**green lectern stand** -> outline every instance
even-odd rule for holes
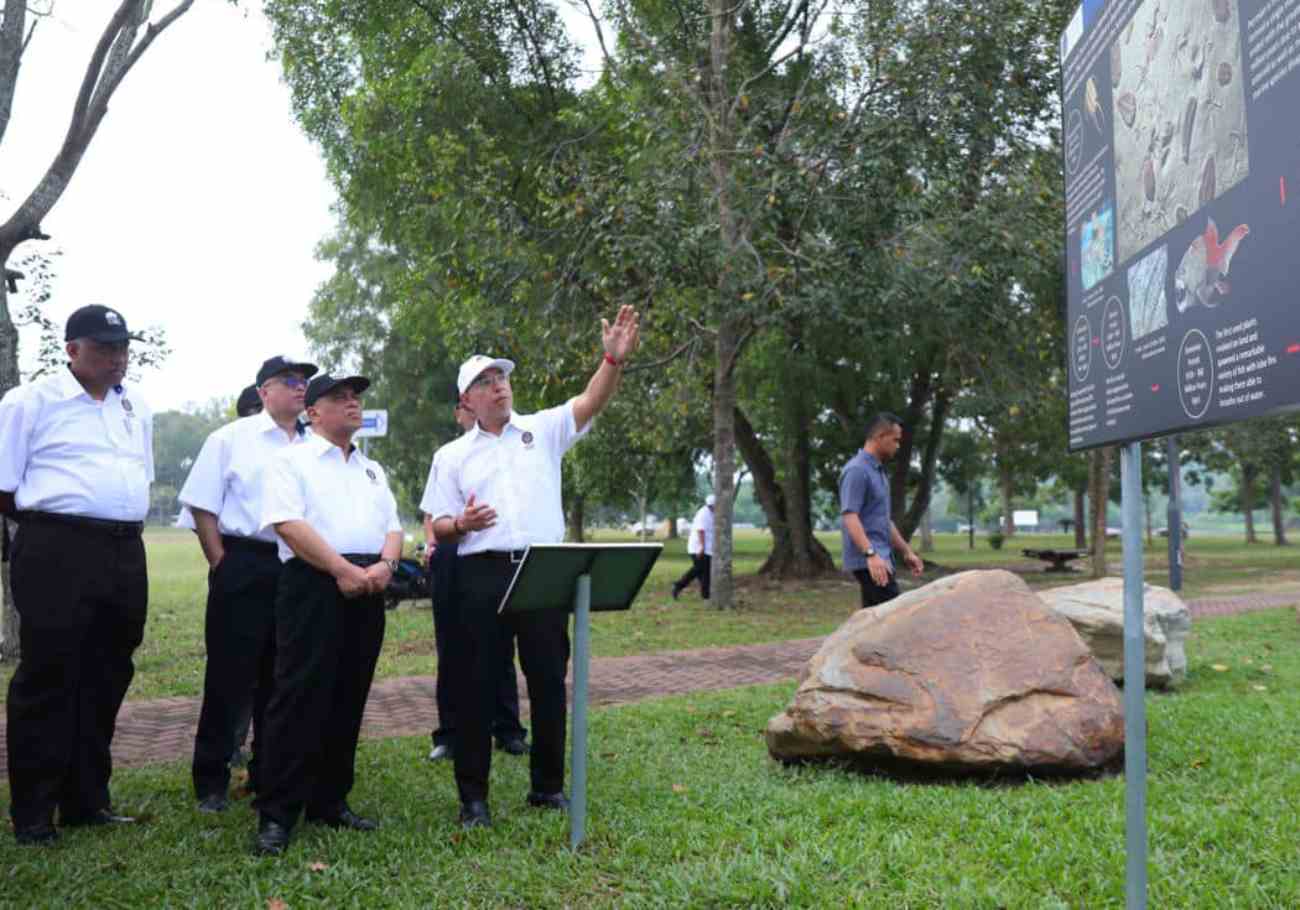
[[[570,847],[575,850],[585,836],[588,680],[590,657],[590,611],[628,610],[662,550],[662,544],[547,544],[528,547],[498,611],[503,612],[550,608],[572,605],[574,616],[573,648],[572,773],[570,808]]]

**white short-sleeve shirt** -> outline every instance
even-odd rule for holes
[[[263,475],[267,466],[277,453],[290,446],[305,443],[305,435],[297,432],[291,439],[266,411],[231,422],[209,435],[191,469],[178,498],[187,507],[217,514],[219,533],[274,542],[278,540],[273,530],[264,526],[262,520]]]
[[[338,554],[380,554],[387,534],[402,531],[395,501],[382,467],[354,448],[347,458],[339,447],[322,437],[312,435],[303,443],[286,447],[274,455],[264,472],[263,483],[261,525],[267,529],[280,522],[302,520],[314,529]],[[277,534],[279,558],[285,563],[295,555]]]
[[[102,402],[91,397],[67,367],[9,391],[0,401],[0,490],[14,493],[16,508],[119,521],[143,521],[149,512],[149,487],[155,476],[152,446],[152,412],[139,397],[122,385],[110,389]]]
[[[688,555],[707,555],[712,556],[714,551],[714,519],[713,510],[706,505],[701,507],[694,516],[690,530],[687,548]],[[704,537],[703,549],[701,551],[700,538],[700,531],[703,531]]]
[[[490,550],[515,550],[536,543],[555,543],[563,540],[565,527],[561,496],[561,464],[563,455],[590,430],[594,420],[578,431],[572,402],[529,415],[513,413],[498,437],[477,426],[435,452],[420,509],[434,518],[459,516],[472,494],[477,505],[488,504],[498,513],[495,526],[466,534],[459,544],[460,556]]]

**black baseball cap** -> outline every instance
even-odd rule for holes
[[[320,374],[311,380],[307,388],[304,399],[304,407],[310,407],[322,396],[340,386],[347,386],[351,388],[358,394],[362,393],[372,384],[368,378],[360,376],[353,376],[336,379],[328,374]]]
[[[68,319],[65,330],[65,341],[87,338],[100,343],[118,343],[136,338],[129,333],[125,319],[119,312],[102,305],[86,305],[73,312]]]
[[[298,361],[286,355],[279,355],[266,360],[259,369],[256,378],[256,385],[261,386],[268,380],[279,374],[291,371],[298,371],[303,373],[304,378],[310,378],[317,373],[319,368],[314,364]]]
[[[248,416],[261,410],[263,405],[256,385],[251,385],[242,390],[236,402],[236,412],[239,417]]]

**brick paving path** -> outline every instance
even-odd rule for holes
[[[822,638],[810,638],[758,645],[692,650],[613,658],[593,659],[588,690],[592,706],[623,704],[653,697],[732,688],[792,679],[820,645]],[[180,697],[126,702],[120,713],[113,745],[114,766],[125,767],[183,759],[190,757],[198,718],[199,701],[195,698]],[[427,734],[436,724],[432,676],[418,676],[381,680],[373,686],[364,716],[362,737],[379,738]],[[1300,590],[1192,600],[1187,603],[1193,618],[1216,616],[1300,604]],[[4,721],[0,717],[0,778],[6,768]],[[521,711],[527,712],[526,692],[521,684]]]

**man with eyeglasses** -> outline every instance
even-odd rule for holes
[[[294,826],[305,809],[307,820],[340,830],[373,831],[378,824],[353,812],[346,801],[355,779],[355,756],[363,714],[386,627],[383,594],[400,557],[404,537],[395,501],[382,468],[353,445],[352,438],[362,425],[362,395],[371,383],[364,377],[335,378],[323,373],[311,379],[304,401],[314,430],[305,444],[288,448],[273,459],[265,477],[261,523],[279,536],[279,558],[284,563],[275,604],[275,671],[273,693],[266,711],[265,747],[259,746],[258,831],[253,851],[265,856],[284,852]]]
[[[638,315],[631,306],[623,306],[612,324],[602,319],[603,359],[583,392],[562,405],[529,415],[515,414],[509,376],[515,366],[511,360],[474,355],[462,364],[457,377],[461,399],[477,417],[475,428],[437,451],[420,509],[433,516],[438,543],[460,546],[456,592],[466,647],[457,650],[452,670],[456,684],[457,737],[454,758],[462,828],[487,827],[491,822],[488,806],[492,706],[507,630],[514,632],[530,698],[533,740],[530,753],[530,788],[525,804],[536,808],[566,810],[569,804],[563,792],[566,709],[565,675],[569,655],[568,604],[501,617],[497,611],[527,545],[562,541],[565,529],[561,500],[561,460],[565,452],[582,438],[616,391],[626,358],[636,350],[639,336]]]
[[[263,410],[219,428],[206,439],[178,497],[192,514],[199,543],[209,567],[205,630],[207,656],[203,695],[192,761],[192,779],[199,811],[215,813],[227,808],[231,758],[241,744],[244,713],[251,700],[255,735],[260,742],[274,667],[274,604],[281,571],[276,534],[261,522],[264,471],[277,453],[306,440],[298,417],[303,411],[306,383],[318,367],[283,355],[267,359],[257,373],[256,392]],[[257,747],[249,767],[249,788],[258,789],[260,764]]]
[[[65,324],[67,367],[9,391],[0,402],[0,511],[17,518],[19,528],[12,549],[11,575],[14,604],[20,618],[21,661],[10,683],[6,705],[10,813],[19,845],[48,845],[58,840],[55,809],[61,826],[111,826],[135,821],[112,811],[109,788],[112,765],[110,751],[117,715],[134,672],[132,655],[143,639],[147,607],[147,575],[142,530],[154,474],[151,411],[124,383],[132,337],[120,312],[94,304],[76,310]]]

